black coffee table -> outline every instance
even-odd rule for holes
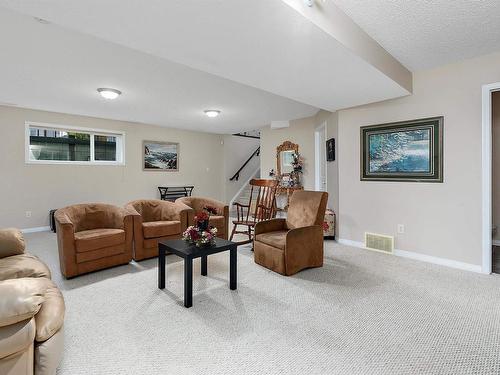
[[[159,244],[158,270],[158,289],[165,289],[166,269],[165,265],[166,259],[166,253],[169,252],[178,256],[184,258],[184,305],[187,309],[192,306],[192,291],[193,269],[193,259],[201,257],[201,276],[207,276],[207,256],[213,254],[229,250],[230,254],[230,265],[229,269],[230,279],[229,285],[231,290],[236,290],[237,278],[237,243],[222,239],[216,237],[215,245],[211,246],[199,247],[192,245],[181,239],[160,241]]]

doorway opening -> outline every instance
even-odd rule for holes
[[[491,155],[492,159],[492,227],[492,273],[500,273],[500,232],[498,229],[500,225],[500,91],[495,91],[491,93],[491,139],[492,151]]]
[[[499,234],[500,222],[500,82],[491,84],[483,85],[482,90],[482,272],[488,274],[493,272],[500,273],[500,238]]]
[[[327,137],[326,130],[327,130],[326,123],[323,123],[315,129],[315,191],[327,191],[327,178],[326,155],[326,141]]]

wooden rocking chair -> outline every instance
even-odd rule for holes
[[[258,222],[274,218],[276,214],[276,203],[275,199],[276,191],[279,182],[275,180],[261,179],[252,179],[250,182],[251,190],[248,204],[243,204],[236,202],[234,204],[237,210],[237,219],[233,221],[233,229],[230,238],[232,241],[234,234],[244,234],[248,236],[248,240],[238,242],[239,245],[246,244],[253,241],[253,237],[254,227]],[[247,230],[237,230],[238,226],[246,226]],[[256,193],[256,199],[254,199],[254,189]]]

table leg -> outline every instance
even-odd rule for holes
[[[237,288],[237,246],[235,246],[230,249],[230,289],[232,290],[236,290]]]
[[[187,309],[188,308],[192,306],[192,292],[193,270],[193,259],[191,258],[185,258],[184,263],[184,305]]]
[[[206,276],[207,276],[207,256],[202,256],[201,259],[201,275]]]
[[[158,264],[158,288],[160,289],[164,289],[165,287],[166,271],[166,267],[165,262],[166,264],[166,259],[165,250],[160,247],[159,249]]]

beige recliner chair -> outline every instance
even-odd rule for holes
[[[34,256],[24,253],[25,247],[24,240],[20,232],[14,229],[0,230],[0,374],[11,375],[54,375],[61,359],[63,348],[63,325],[65,310],[64,300],[61,293],[57,287],[50,279],[50,271],[43,263]]]

